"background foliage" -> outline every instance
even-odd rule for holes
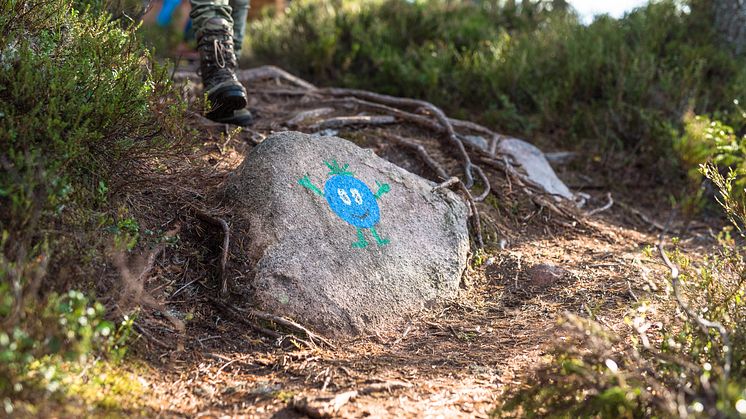
[[[731,103],[746,91],[746,65],[717,43],[705,8],[693,4],[687,14],[678,2],[661,1],[636,10],[619,20],[601,16],[589,25],[582,25],[567,7],[550,7],[565,2],[498,2],[459,2],[387,0],[381,1],[331,1],[303,0],[294,2],[282,17],[268,17],[250,26],[253,61],[278,64],[322,84],[338,84],[431,101],[457,116],[477,119],[505,133],[538,140],[552,147],[609,151],[624,150],[631,163],[652,166],[666,179],[676,178],[677,157],[670,148],[683,132],[682,115],[714,113],[726,124],[733,125],[732,116],[738,113]]]

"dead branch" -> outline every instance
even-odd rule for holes
[[[451,178],[442,183],[437,185],[431,189],[431,193],[434,193],[439,191],[440,190],[448,188],[460,182],[459,178],[455,177],[451,177]]]
[[[230,241],[230,229],[226,221],[220,218],[213,217],[207,213],[196,208],[192,207],[192,209],[198,218],[204,221],[221,228],[223,235],[223,240],[221,252],[221,256],[219,270],[219,280],[221,285],[220,294],[225,297],[228,293],[228,288],[226,270],[227,261],[228,261]]]
[[[724,355],[723,377],[723,381],[727,382],[731,370],[732,360],[732,350],[729,337],[727,330],[722,323],[715,321],[711,321],[699,315],[683,300],[680,292],[679,267],[672,263],[664,249],[664,238],[668,228],[664,228],[659,237],[657,247],[659,255],[670,271],[671,279],[675,298],[679,307],[685,312],[688,317],[696,323],[704,335],[709,336],[708,329],[716,329],[719,333],[721,337],[723,345],[722,351]]]
[[[383,116],[377,116],[357,115],[355,116],[345,116],[335,117],[320,121],[310,126],[309,129],[316,130],[320,130],[334,128],[334,129],[354,125],[388,125],[396,122],[395,118],[387,115]]]

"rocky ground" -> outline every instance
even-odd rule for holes
[[[521,378],[542,362],[549,349],[563,340],[558,322],[566,312],[592,317],[622,336],[628,328],[623,319],[633,301],[662,287],[663,264],[643,249],[656,243],[669,214],[656,212],[664,205],[646,201],[622,185],[603,185],[604,180],[578,173],[577,167],[563,168],[560,175],[575,191],[581,183],[590,197],[586,209],[568,213],[532,198],[506,174],[496,170],[487,173],[493,188],[491,196],[479,205],[485,249],[473,251],[457,297],[439,307],[419,312],[387,331],[332,341],[333,346],[308,346],[288,336],[272,337],[246,325],[252,322],[265,328],[274,326],[227,312],[211,302],[220,287],[215,268],[220,259],[220,229],[185,215],[186,209],[153,202],[149,211],[152,225],[179,225],[181,244],[158,254],[145,287],[159,308],[140,319],[135,352],[148,394],[143,406],[151,415],[203,417],[296,417],[334,415],[346,417],[487,417],[506,389],[521,385]],[[436,136],[419,127],[396,122],[327,126],[317,120],[352,114],[370,116],[348,103],[327,104],[330,109],[309,123],[288,122],[301,111],[318,108],[317,99],[297,92],[297,84],[271,78],[247,82],[257,123],[252,129],[239,132],[204,120],[195,113],[190,123],[205,139],[193,157],[209,167],[208,179],[183,188],[214,217],[230,221],[230,208],[211,198],[227,174],[241,163],[247,151],[271,133],[291,128],[311,132],[328,129],[413,172],[434,180],[433,172],[416,153],[391,141],[391,134],[417,139],[448,172],[458,173],[459,163]],[[712,243],[711,228],[702,224],[689,224],[686,231],[675,221],[669,227],[679,233],[683,250],[693,252]],[[243,256],[233,248],[229,257],[233,264]],[[194,86],[186,85],[184,92],[194,101]],[[606,208],[588,217],[589,208]]]

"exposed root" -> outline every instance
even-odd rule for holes
[[[274,79],[283,80],[302,88],[306,90],[317,90],[316,86],[302,79],[295,76],[280,68],[275,66],[268,65],[245,70],[237,70],[236,75],[237,79],[243,83],[261,79]]]
[[[459,183],[461,181],[456,177],[451,177],[451,178],[440,184],[439,184],[432,188],[431,192],[434,193],[438,191],[449,187]]]
[[[356,116],[346,116],[330,118],[319,122],[310,126],[309,128],[315,130],[319,130],[335,128],[339,128],[356,125],[385,125],[392,124],[396,122],[395,118],[391,116],[376,116],[358,115]]]
[[[450,143],[455,147],[464,166],[465,184],[467,188],[471,188],[474,184],[473,171],[473,165],[470,156],[466,150],[464,144],[458,136],[449,120],[442,110],[429,102],[415,99],[403,98],[354,89],[332,88],[328,88],[319,90],[323,93],[336,97],[344,97],[349,96],[356,97],[391,106],[403,106],[408,107],[423,108],[433,115],[445,130]]]
[[[413,140],[407,139],[398,135],[386,133],[384,137],[391,140],[400,145],[415,151],[418,155],[429,168],[435,172],[440,179],[445,180],[451,177],[443,167],[443,166],[433,159],[422,145],[415,142]]]
[[[423,146],[403,137],[392,134],[383,135],[400,145],[416,151],[419,157],[442,179],[447,179],[446,181],[432,189],[432,192],[436,192],[441,189],[454,185],[457,183],[461,185],[471,212],[475,238],[478,248],[484,248],[479,210],[476,205],[475,200],[466,186],[458,177],[450,177],[444,168],[432,158]],[[490,191],[489,182],[486,182],[486,191],[481,196],[485,198]],[[480,168],[477,168],[480,174],[484,175]]]
[[[310,348],[314,348],[320,344],[332,349],[336,349],[336,346],[323,337],[311,331],[303,325],[286,318],[261,311],[252,309],[248,310],[239,308],[214,298],[208,297],[211,303],[225,313],[231,316],[255,330],[271,337],[278,339],[290,338],[299,342]],[[306,336],[308,340],[299,337],[294,335],[284,335],[272,329],[268,329],[253,322],[254,319],[264,320],[286,328],[292,331]]]
[[[473,215],[476,242],[482,247],[479,210],[475,204],[486,199],[494,189],[487,174],[481,165],[502,171],[510,183],[514,183],[537,204],[563,217],[578,220],[575,211],[560,198],[548,195],[543,186],[536,183],[520,171],[509,156],[501,154],[498,147],[504,136],[474,122],[450,118],[438,107],[426,101],[392,96],[362,90],[339,88],[320,88],[275,66],[264,66],[237,71],[237,78],[244,83],[258,82],[262,80],[275,80],[277,83],[265,83],[253,93],[297,97],[292,100],[306,108],[279,124],[291,127],[300,127],[310,130],[333,129],[406,123],[446,138],[444,143],[459,161],[463,169],[464,194]],[[381,136],[415,152],[434,173],[440,182],[449,179],[451,175],[440,162],[434,160],[419,141],[381,130]],[[483,145],[465,140],[469,134],[479,135],[487,140]],[[475,197],[472,187],[479,181],[483,188]],[[339,111],[332,117],[324,119],[325,115],[335,112]],[[176,72],[176,79],[187,77]],[[271,125],[269,129],[279,129],[277,125]]]
[[[229,254],[230,238],[230,229],[226,221],[220,218],[213,217],[207,213],[193,207],[192,209],[198,218],[213,225],[220,227],[222,231],[223,237],[219,270],[219,279],[221,286],[220,293],[223,297],[228,295],[228,287],[226,269]]]
[[[585,217],[589,217],[607,210],[611,208],[613,206],[614,202],[610,192],[606,194],[608,202],[604,206],[591,210],[585,213]]]

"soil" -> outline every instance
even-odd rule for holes
[[[488,172],[494,190],[491,197],[478,205],[482,220],[486,248],[472,254],[459,297],[441,306],[416,314],[388,332],[332,342],[336,347],[307,347],[290,337],[274,338],[256,331],[210,302],[219,292],[220,229],[187,214],[186,206],[150,201],[147,212],[151,226],[180,226],[180,242],[159,254],[145,287],[158,303],[138,319],[134,356],[144,361],[146,373],[142,380],[150,394],[144,402],[148,415],[203,417],[305,417],[326,412],[345,417],[487,417],[507,391],[520,386],[523,378],[543,362],[552,346],[563,342],[558,322],[566,312],[593,318],[616,333],[625,333],[624,316],[634,301],[654,288],[649,271],[665,273],[662,263],[642,250],[657,243],[660,232],[652,223],[667,224],[668,213],[664,204],[635,195],[641,186],[637,178],[634,185],[579,173],[577,166],[561,167],[560,176],[567,181],[598,185],[585,190],[592,196],[586,208],[597,208],[606,204],[609,191],[615,203],[608,209],[589,217],[568,217],[538,205],[499,171]],[[252,145],[274,131],[287,129],[286,122],[300,110],[320,107],[306,97],[287,91],[290,87],[275,79],[247,84],[257,122],[251,129],[242,131],[206,121],[194,114],[190,124],[203,138],[191,157],[200,162],[206,180],[182,187],[198,207],[230,222],[230,210],[219,199],[219,181],[238,164]],[[405,124],[379,126],[353,126],[339,129],[338,135],[375,150],[380,156],[431,179],[435,177],[417,156],[385,140],[384,130],[416,139],[452,173],[458,173],[459,161],[451,157],[438,136]],[[690,252],[712,244],[711,227],[703,224],[684,224],[675,220],[668,225],[680,235],[682,248]],[[231,270],[240,256],[240,246],[233,244],[228,269],[230,279],[242,273]],[[360,113],[353,108],[339,107],[322,118]],[[198,91],[188,85],[185,91],[195,104]],[[312,131],[306,124],[293,129]],[[348,391],[359,392],[348,400]],[[231,231],[234,239],[242,233]]]

